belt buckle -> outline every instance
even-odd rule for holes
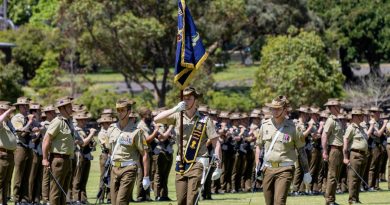
[[[278,168],[279,167],[279,163],[275,162],[271,162],[271,166],[274,168]]]
[[[121,167],[121,162],[116,162],[118,161],[114,162],[114,166],[117,167]]]

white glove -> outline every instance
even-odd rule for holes
[[[312,175],[311,177],[310,173],[305,173],[303,179],[303,180],[305,184],[310,184],[312,180]]]
[[[146,190],[149,188],[150,184],[150,178],[148,177],[143,177],[142,186],[143,184],[143,189]]]
[[[222,173],[222,169],[217,168],[217,170],[216,168],[212,175],[212,179],[211,177],[212,180],[216,180],[220,178]]]
[[[180,112],[185,110],[186,103],[183,101],[182,101],[176,105],[173,109],[176,111],[174,112]]]

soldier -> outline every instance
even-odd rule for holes
[[[299,130],[299,131],[303,133],[303,137],[305,141],[306,143],[308,135],[312,132],[313,125],[315,123],[311,120],[308,124],[309,116],[308,117],[309,110],[308,106],[302,106],[297,110],[299,113],[299,117],[297,122],[296,125]],[[293,195],[297,196],[300,195],[304,195],[305,193],[302,182],[303,182],[303,177],[304,173],[299,163],[301,161],[299,160],[296,164],[293,181]],[[305,146],[305,150],[307,150],[308,146]],[[310,160],[310,156],[306,156],[309,158]],[[298,158],[300,157],[299,155]]]
[[[34,123],[34,115],[29,114],[29,103],[30,99],[23,97],[19,97],[14,105],[16,106],[19,111],[16,115],[12,117],[11,121],[13,126],[16,130],[18,138],[17,143],[17,148],[14,154],[15,160],[14,186],[13,192],[14,196],[14,201],[17,203],[27,203],[30,201],[28,196],[29,190],[29,178],[32,162],[32,150],[28,147],[31,140],[30,131],[31,133],[31,127]]]
[[[222,155],[222,169],[223,171],[221,177],[221,193],[231,192],[232,188],[232,178],[231,178],[234,162],[234,158],[235,156],[233,143],[231,135],[229,131],[231,127],[230,122],[230,117],[229,112],[225,111],[222,111],[219,115],[219,119],[221,120],[220,125],[217,130],[219,135],[219,140],[221,145]]]
[[[255,161],[255,148],[254,143],[255,145],[256,138],[253,133],[254,133],[254,131],[258,129],[260,125],[260,118],[259,113],[253,112],[249,115],[250,121],[250,124],[247,124],[249,121],[244,121],[247,133],[244,137],[244,144],[243,148],[246,152],[245,157],[245,166],[243,170],[242,182],[242,186],[241,186],[244,192],[250,192],[252,189],[252,178],[254,169]]]
[[[31,126],[32,131],[30,134],[31,140],[29,146],[33,151],[33,159],[29,179],[29,198],[32,203],[37,204],[40,202],[41,192],[41,187],[43,170],[42,163],[42,143],[43,131],[44,127],[41,123],[41,109],[39,103],[31,103],[29,107],[30,109],[30,113],[34,115],[34,122]]]
[[[158,142],[158,136],[160,135],[159,130],[160,125],[156,124],[152,124],[153,120],[151,110],[145,107],[141,107],[138,111],[138,113],[141,119],[138,123],[137,128],[143,130],[146,136],[146,141],[149,147],[149,168],[150,166],[149,172],[150,180],[153,182],[154,173],[156,172],[156,167],[154,166],[157,162],[159,151],[157,148]],[[141,165],[138,173],[137,180],[138,184],[137,199],[138,202],[145,201],[152,201],[150,197],[150,189],[143,189],[142,184],[143,172],[143,166]],[[154,184],[152,183],[152,187]]]
[[[74,156],[75,144],[79,145],[83,145],[83,140],[77,135],[72,123],[72,98],[67,97],[57,100],[56,106],[61,114],[52,120],[45,134],[42,146],[43,148],[43,155],[42,164],[47,170],[51,176],[50,183],[50,194],[49,199],[51,205],[64,205],[66,202],[66,195],[61,191],[68,190],[71,182],[72,164],[71,158]],[[48,157],[50,152],[50,158]]]
[[[319,119],[320,117],[319,111],[321,110],[317,107],[310,107],[308,112],[309,112],[311,119],[314,123],[313,124],[312,130],[308,138],[308,143],[310,144],[311,150],[309,150],[310,154],[307,156],[311,156],[307,158],[309,158],[309,163],[310,173],[313,179],[308,188],[309,192],[309,195],[319,195],[318,179],[321,166],[322,162],[321,157],[321,133],[319,129],[320,127]]]
[[[111,123],[112,123],[116,120],[112,118],[111,113],[109,114],[102,114],[101,118],[97,120],[98,124],[102,127],[98,134],[98,138],[101,148],[101,154],[99,158],[100,170],[101,173],[100,178],[100,182],[102,182],[104,176],[105,168],[106,163],[110,156],[110,149],[109,138],[107,134],[107,131]],[[99,200],[100,204],[104,202],[105,195],[107,198],[107,203],[109,204],[111,203],[111,199],[109,187],[105,189],[104,188]],[[103,187],[102,183],[100,186]]]
[[[12,173],[14,165],[14,152],[17,147],[17,140],[15,131],[11,124],[10,119],[10,115],[16,109],[4,101],[0,103],[0,161],[0,204],[7,204],[8,193],[10,185],[10,181],[12,177]]]
[[[379,178],[380,158],[382,150],[382,146],[380,140],[380,139],[384,132],[385,131],[388,120],[384,120],[382,124],[382,122],[380,122],[380,117],[381,109],[377,107],[372,107],[369,109],[370,113],[371,119],[369,122],[370,125],[374,126],[374,131],[373,129],[372,135],[370,132],[370,139],[369,144],[371,144],[372,150],[371,148],[371,153],[372,157],[370,162],[369,171],[369,180],[368,178],[369,191],[372,191],[379,190],[379,187],[377,185],[377,181]]]
[[[340,112],[341,105],[338,99],[328,99],[328,101],[325,105],[330,109],[331,114],[326,121],[324,127],[322,135],[322,145],[323,149],[322,156],[325,161],[328,161],[328,170],[326,191],[325,194],[326,204],[332,205],[335,204],[336,197],[335,197],[337,185],[340,175],[343,156],[342,155],[342,151],[343,141],[342,139],[344,131],[343,131],[341,122],[337,119],[337,115],[341,113]]]
[[[245,160],[245,150],[240,149],[246,129],[245,127],[241,125],[241,117],[240,113],[236,112],[231,114],[230,119],[232,122],[232,126],[229,131],[232,138],[231,144],[234,146],[234,157],[229,160],[233,160],[233,166],[231,178],[232,184],[232,189],[231,193],[236,193],[240,191],[241,187],[241,182],[242,172]]]
[[[183,160],[178,155],[176,172],[177,170],[176,179],[177,200],[179,205],[186,204],[195,204],[197,194],[200,187],[202,178],[205,174],[205,168],[209,168],[208,151],[207,153],[206,143],[209,138],[215,150],[215,156],[219,161],[220,157],[220,146],[218,142],[218,137],[213,124],[209,118],[202,115],[197,111],[197,104],[201,94],[194,89],[196,88],[188,87],[183,90],[184,101],[180,102],[176,107],[162,112],[155,117],[154,122],[171,125],[175,125],[176,133],[179,133],[180,121],[180,112],[184,110],[183,119],[183,147],[181,147],[179,142],[179,149],[186,147],[183,151]],[[218,168],[213,174],[213,178],[215,179],[219,178],[221,170],[218,164]],[[183,161],[183,166],[185,170],[184,173],[180,172],[181,161]]]
[[[387,144],[386,148],[388,157],[387,168],[387,170],[390,170],[390,122],[387,122],[386,127],[387,136],[386,134],[387,139],[385,140],[387,140]],[[388,190],[390,190],[390,171],[388,171],[388,175],[387,179],[388,185]]]
[[[43,205],[47,205],[48,201],[49,203],[50,187],[50,176],[48,170],[49,169],[43,168],[42,185],[42,199]],[[49,105],[43,108],[43,113],[41,113],[46,115],[46,119],[43,123],[42,121],[42,125],[44,128],[42,134],[44,136],[49,126],[51,121],[56,117],[55,108],[53,105]]]
[[[367,131],[360,125],[363,120],[363,112],[359,108],[354,108],[351,113],[352,117],[351,123],[346,130],[346,132],[343,138],[344,140],[343,151],[344,155],[344,159],[343,161],[345,165],[349,166],[348,173],[348,180],[349,200],[349,204],[361,203],[359,199],[359,193],[360,185],[361,181],[359,177],[363,176],[366,159],[366,154],[368,151],[368,138]]]
[[[304,180],[305,184],[310,183],[311,181],[306,153],[304,149],[304,139],[301,133],[291,120],[286,119],[286,112],[289,102],[285,96],[278,96],[269,104],[266,105],[271,108],[273,118],[264,121],[259,129],[256,133],[257,140],[256,157],[256,163],[258,168],[259,162],[260,149],[264,146],[265,151],[263,167],[263,171],[264,175],[263,180],[263,189],[265,201],[267,205],[278,204],[286,204],[288,190],[292,182],[294,170],[294,163],[298,158],[301,162],[302,169],[305,171]],[[302,156],[298,157],[297,158],[297,153]]]
[[[91,165],[91,161],[93,158],[91,152],[95,145],[92,140],[97,130],[91,127],[88,131],[86,127],[88,121],[90,118],[90,114],[87,112],[78,112],[74,115],[74,119],[78,122],[75,130],[80,138],[81,137],[83,143],[80,145],[80,149],[79,153],[80,155],[77,159],[76,166],[75,175],[73,179],[72,189],[72,193],[73,201],[77,204],[88,204],[87,197],[86,187],[89,176],[90,169]]]
[[[341,167],[340,176],[338,182],[336,193],[338,194],[342,194],[348,191],[347,178],[347,168],[345,164],[342,164]],[[339,114],[337,117],[339,121],[340,121],[342,126],[342,130],[345,131],[347,127],[348,124],[346,115],[343,113],[344,114]],[[344,136],[344,133],[343,134]]]
[[[319,194],[324,194],[326,190],[327,183],[328,163],[327,161],[323,160],[322,155],[322,151],[323,149],[321,139],[322,134],[325,123],[329,116],[329,114],[327,110],[325,110],[320,113],[320,119],[318,131],[317,131],[320,135],[320,139],[319,139],[321,155],[321,161],[318,176],[318,186]]]
[[[157,146],[158,152],[158,157],[155,165],[156,171],[154,177],[154,190],[156,197],[156,201],[172,201],[168,196],[168,179],[171,169],[173,161],[173,144],[175,143],[173,139],[173,125],[168,126],[161,124],[160,129],[161,134],[158,138],[159,141]],[[160,111],[152,113],[153,117],[157,116]]]
[[[140,163],[143,163],[144,172],[142,184],[144,189],[148,189],[150,185],[149,172],[149,166],[148,147],[145,138],[146,137],[144,131],[136,128],[136,124],[130,121],[129,116],[134,102],[126,99],[117,100],[116,106],[118,118],[118,122],[110,125],[108,132],[109,139],[112,149],[112,155],[111,157],[112,165],[110,186],[111,198],[112,204],[117,205],[128,204],[130,200],[130,192],[136,180],[138,167],[139,169]]]

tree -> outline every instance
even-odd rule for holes
[[[23,95],[22,89],[20,83],[22,79],[21,71],[22,71],[21,67],[16,64],[13,62],[7,64],[2,63],[4,62],[0,63],[0,99],[12,102],[16,101],[16,99],[22,95]]]
[[[386,103],[390,101],[390,94],[389,79],[385,77],[370,76],[359,79],[359,83],[352,85],[347,85],[346,87],[347,103],[352,107],[362,107],[377,106],[379,107]]]
[[[293,106],[305,104],[311,104],[322,105],[329,97],[340,97],[343,91],[342,84],[344,79],[342,74],[337,71],[336,65],[332,65],[326,55],[325,50],[325,46],[320,37],[313,32],[304,32],[304,31],[295,36],[291,34],[274,37],[269,37],[266,44],[263,48],[262,53],[262,59],[255,80],[255,84],[250,95],[261,105],[272,100],[276,95],[286,95],[291,102]]]
[[[379,65],[381,61],[389,59],[390,45],[390,20],[389,16],[390,10],[390,0],[371,0],[353,1],[309,0],[309,7],[314,10],[324,20],[326,29],[325,36],[330,44],[336,45],[339,52],[341,64],[344,73],[349,81],[354,78],[351,69],[351,62],[355,60],[361,60],[365,59],[369,63],[370,69],[370,74],[382,76]]]
[[[145,90],[144,82],[151,82],[159,106],[164,106],[166,102],[166,95],[168,91],[168,77],[174,65],[175,49],[177,26],[177,4],[173,1],[134,0],[130,3],[124,0],[118,1],[102,0],[104,1],[83,0],[85,1],[63,1],[59,11],[59,25],[62,30],[74,29],[79,52],[83,55],[91,56],[91,63],[113,68],[124,75],[127,85],[131,90],[131,82],[137,83]],[[232,33],[236,32],[242,15],[244,0],[217,0],[215,1],[205,1],[189,3],[193,16],[198,23],[199,33],[212,54],[221,45],[221,39],[229,39]],[[87,57],[81,55],[81,59],[87,59]],[[225,18],[225,22],[220,20]]]
[[[46,52],[50,50],[59,52],[59,48],[63,42],[58,37],[58,30],[49,28],[45,26],[37,25],[33,25],[27,24],[20,27],[16,30],[8,30],[0,32],[0,41],[16,43],[16,47],[12,49],[13,54],[13,58],[15,63],[23,68],[22,72],[23,80],[23,84],[25,84],[35,76],[35,72],[40,66],[44,59]]]
[[[16,1],[9,1],[7,11],[10,18],[14,23],[16,25],[22,25],[28,23],[30,18],[31,18],[33,12],[32,10],[33,6],[38,4],[39,0],[18,0]]]

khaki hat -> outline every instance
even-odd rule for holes
[[[361,108],[352,108],[352,111],[349,113],[352,115],[363,115],[364,114]]]
[[[105,108],[104,110],[103,108],[102,115],[110,115],[115,114],[114,110],[111,108]]]
[[[312,114],[320,114],[319,111],[320,113],[320,108],[315,106],[313,106],[309,108],[308,112]]]
[[[254,109],[251,111],[251,115],[252,113],[255,114],[261,114],[262,112],[262,110],[260,109],[256,109],[258,108]]]
[[[328,99],[328,101],[323,105],[326,106],[341,106],[341,101],[340,103],[339,99],[335,98],[332,98]]]
[[[41,105],[38,103],[30,103],[29,105],[29,109],[32,110],[40,110],[41,109]]]
[[[247,113],[243,112],[244,113],[240,113],[241,119],[245,119],[250,117],[249,116]]]
[[[191,86],[187,87],[183,90],[183,94],[184,96],[191,95],[192,95],[196,98],[198,98],[202,96],[202,94],[197,91],[194,87],[189,87]]]
[[[133,112],[132,111],[129,115],[129,118],[138,118],[139,116],[137,113]]]
[[[90,119],[91,117],[91,115],[87,112],[77,112],[73,117],[74,119],[79,120],[86,119]]]
[[[0,109],[5,110],[7,110],[11,108],[11,106],[7,104],[0,104]]]
[[[85,105],[81,104],[73,104],[72,109],[74,112],[78,112],[87,111],[87,107]]]
[[[371,112],[382,112],[382,109],[378,108],[380,107],[374,106],[372,107],[370,107],[369,110]]]
[[[260,118],[260,113],[253,113],[253,112],[250,114],[250,118]]]
[[[271,103],[266,103],[266,107],[267,106],[271,108],[279,108],[288,107],[289,102],[287,98],[284,96],[279,96],[275,98],[274,98]]]
[[[48,105],[44,107],[43,108],[43,112],[45,112],[56,111],[55,107],[52,105]]]
[[[299,109],[295,110],[302,113],[311,113],[309,111],[309,107],[304,105],[304,106],[299,107]]]
[[[218,117],[221,118],[228,118],[229,120],[230,116],[229,112],[225,111],[222,111],[220,112]]]
[[[151,114],[152,113],[151,110],[145,107],[142,107],[138,109],[138,113],[140,116],[144,116],[148,114],[149,112]]]
[[[135,101],[126,99],[121,99],[116,102],[116,106],[117,110],[119,108],[123,108],[134,105],[135,103],[136,105]]]
[[[270,108],[265,106],[266,107],[264,107],[261,109],[262,113],[270,113]]]
[[[208,113],[209,111],[209,107],[206,105],[200,105],[198,109],[199,113],[200,112]]]
[[[232,113],[230,116],[230,118],[231,120],[235,120],[242,119],[242,118],[240,114],[240,113],[235,112],[237,113]]]
[[[18,106],[16,105],[28,105],[30,104],[30,100],[32,99],[25,97],[19,97],[18,99],[17,97],[17,102],[12,105]]]
[[[12,104],[8,101],[0,101],[0,104],[5,104],[9,105]]]
[[[72,99],[74,98],[68,97],[63,97],[65,98],[58,99],[55,105],[55,107],[59,108],[60,107],[70,104],[72,104]]]
[[[369,115],[370,113],[369,112],[369,108],[363,108],[362,110],[365,115]]]
[[[220,112],[216,109],[209,109],[209,114],[212,115],[218,115],[219,113]]]
[[[97,122],[98,123],[105,123],[106,122],[111,123],[115,121],[116,120],[112,117],[108,116],[100,116],[102,117],[98,119]]]

